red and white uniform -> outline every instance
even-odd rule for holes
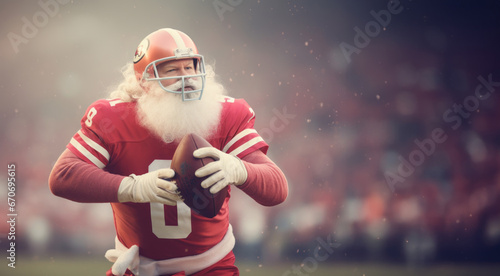
[[[127,176],[131,174],[140,175],[161,168],[168,168],[178,143],[165,143],[138,122],[135,102],[123,102],[119,100],[98,100],[89,106],[85,115],[81,121],[82,128],[73,137],[67,147],[70,151],[83,160],[113,174]],[[203,217],[190,210],[183,202],[175,206],[168,206],[155,203],[111,203],[113,212],[117,237],[120,242],[127,247],[138,245],[140,249],[140,255],[155,260],[161,260],[196,255],[204,252],[219,243],[224,236],[229,226],[228,211],[228,202],[230,195],[229,193],[218,215],[211,219]],[[215,134],[208,140],[213,147],[241,158],[257,150],[267,153],[268,146],[254,128],[255,113],[244,100],[225,97],[219,125]]]

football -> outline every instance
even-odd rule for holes
[[[184,200],[184,203],[197,213],[208,218],[212,218],[217,215],[225,200],[228,190],[228,186],[215,194],[210,193],[209,189],[201,188],[201,182],[208,177],[199,178],[195,176],[195,171],[209,163],[215,160],[211,158],[203,158],[201,159],[193,157],[193,153],[196,149],[206,147],[211,147],[211,144],[203,138],[195,134],[188,134],[181,139],[172,159],[171,167],[175,172],[174,180]]]

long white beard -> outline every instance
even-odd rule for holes
[[[178,141],[187,134],[194,133],[207,139],[214,134],[218,127],[222,105],[220,99],[224,92],[223,86],[212,80],[206,83],[201,100],[187,101],[182,101],[182,95],[168,92],[159,87],[157,83],[151,86],[150,90],[137,100],[137,107],[140,123],[150,130],[164,141],[168,143]],[[179,82],[178,82],[166,88],[174,90],[180,89]],[[189,83],[185,85],[190,85],[199,90],[199,83]],[[193,93],[197,97],[198,93]],[[189,94],[185,96],[188,98]]]

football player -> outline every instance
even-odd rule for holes
[[[139,44],[132,63],[126,65],[123,70],[124,80],[110,95],[109,99],[98,100],[89,106],[81,121],[81,128],[72,138],[52,169],[49,179],[50,188],[54,195],[78,202],[111,202],[116,232],[115,248],[106,252],[106,257],[114,263],[106,275],[239,275],[232,250],[235,242],[228,216],[228,194],[218,214],[210,219],[197,214],[184,204],[172,179],[175,173],[169,166],[179,141],[187,133],[195,133],[207,139],[212,146],[196,150],[193,156],[197,158],[212,157],[215,161],[195,172],[198,177],[210,176],[201,184],[215,194],[229,184],[236,186],[261,205],[270,206],[282,203],[288,195],[288,184],[282,171],[265,155],[269,147],[254,128],[255,113],[244,100],[227,97],[223,86],[215,80],[213,68],[205,63],[192,39],[184,33],[175,29],[165,28],[151,33]]]

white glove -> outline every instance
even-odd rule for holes
[[[181,198],[177,189],[177,186],[172,182],[165,179],[170,179],[176,174],[172,169],[168,168],[169,169],[161,169],[141,175],[137,175],[133,174],[123,179],[119,187],[118,194],[118,200],[121,202],[134,202],[138,203],[153,202],[158,202],[167,205],[175,206]]]
[[[131,270],[134,275],[138,275],[139,269],[140,258],[139,257],[139,247],[136,245],[132,245],[129,249],[125,250],[111,249],[106,252],[105,256],[110,262],[114,262],[111,271],[113,275],[123,276],[126,272],[127,268]]]
[[[195,172],[196,176],[201,178],[210,175],[210,176],[201,183],[202,188],[206,188],[211,187],[209,191],[213,194],[218,192],[229,184],[240,185],[244,183],[247,179],[248,173],[243,163],[239,158],[223,152],[213,147],[206,147],[195,150],[192,155],[197,158],[213,157],[216,161],[209,163]]]

